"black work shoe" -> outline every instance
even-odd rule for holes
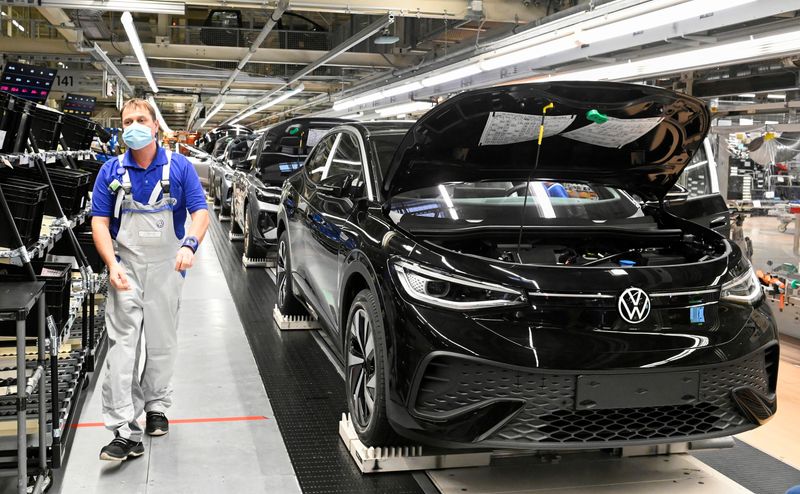
[[[169,430],[169,423],[167,418],[164,413],[152,411],[146,413],[146,425],[145,432],[151,436],[161,436],[167,434]]]
[[[142,456],[144,453],[144,448],[142,443],[133,441],[120,437],[116,437],[106,446],[101,449],[100,458],[101,460],[112,461],[123,461],[132,458]]]

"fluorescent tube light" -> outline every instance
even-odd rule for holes
[[[130,12],[126,11],[121,15],[121,21],[128,37],[132,48],[147,81],[153,92],[157,93],[159,90],[151,72],[139,38]]]
[[[433,108],[434,104],[430,102],[425,102],[416,101],[408,103],[377,109],[376,113],[383,117],[387,117],[426,110]]]
[[[391,88],[381,91],[381,95],[384,97],[391,97],[395,96],[409,93],[423,88],[423,85],[419,82],[412,82],[400,86]]]
[[[209,120],[215,116],[225,105],[225,104],[224,100],[222,103],[212,108],[209,113],[204,119],[200,126],[201,128],[205,126]]]
[[[185,7],[184,3],[165,2],[154,0],[42,0],[40,4],[43,7],[49,7],[67,9],[81,9],[108,11],[133,11],[144,13],[169,14],[181,16],[185,16]]]
[[[300,84],[297,88],[283,94],[274,99],[267,102],[262,105],[251,110],[233,120],[231,123],[235,124],[244,119],[252,115],[282,102],[300,93],[305,90],[304,84]]]
[[[17,21],[14,19],[11,20],[11,21],[14,26],[19,30],[22,32],[25,32],[25,28]]]
[[[755,98],[755,93],[743,93],[743,94],[736,95],[741,98]]]
[[[420,81],[424,87],[432,87],[449,82],[480,73],[483,69],[477,64],[471,65],[447,71],[441,74],[430,77],[426,77]]]
[[[757,57],[800,51],[800,30],[718,45],[711,47],[686,51],[613,65],[605,65],[594,68],[571,71],[529,79],[530,81],[559,80],[625,80],[637,78],[643,78],[660,74],[678,72],[702,67],[722,64]]]
[[[162,130],[167,133],[172,133],[172,131],[165,121],[154,98],[150,96],[146,99],[151,105],[155,111],[157,120]]]
[[[785,95],[777,94],[767,94],[766,97],[767,99],[780,100],[785,100],[786,98],[786,96]]]
[[[666,25],[709,14],[750,3],[757,0],[693,0],[664,8],[633,16],[623,20],[608,23],[601,26],[581,31],[575,34],[575,39],[581,44],[590,44],[640,32]]]

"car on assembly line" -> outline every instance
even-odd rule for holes
[[[243,234],[245,256],[251,258],[264,257],[266,249],[277,244],[276,227],[277,212],[281,191],[281,187],[285,179],[301,168],[310,150],[329,129],[350,121],[337,118],[307,118],[301,117],[278,123],[265,130],[252,145],[248,159],[249,167],[236,170],[233,174],[231,228],[234,233]]]
[[[259,134],[247,134],[236,137],[222,139],[217,143],[225,145],[224,150],[217,158],[214,164],[209,171],[209,188],[214,191],[211,195],[214,200],[214,205],[220,208],[219,216],[224,217],[231,216],[233,174],[238,170],[243,170],[249,167],[248,159],[251,147],[257,138]]]
[[[698,196],[682,218],[670,211],[687,200],[672,189],[703,143],[710,126],[710,113],[699,99],[654,87],[602,82],[555,82],[482,89],[461,93],[430,110],[415,123],[352,123],[332,129],[315,147],[302,170],[285,181],[278,217],[277,305],[285,315],[308,310],[326,327],[325,337],[345,368],[345,393],[355,429],[366,446],[391,444],[396,434],[423,443],[455,448],[590,449],[701,440],[741,433],[767,421],[775,414],[779,349],[775,322],[752,268],[737,246],[713,229],[725,208],[713,195]]]
[[[209,154],[212,158],[207,171],[207,180],[209,196],[213,199],[215,207],[220,207],[220,202],[215,193],[216,191],[214,185],[217,180],[217,173],[224,165],[221,160],[227,146],[233,138],[244,135],[252,134],[253,130],[247,127],[240,125],[224,125],[213,129],[202,136],[196,143],[198,149]]]

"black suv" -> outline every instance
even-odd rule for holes
[[[718,200],[702,201],[682,219],[669,211],[667,195],[709,132],[710,114],[701,100],[653,87],[600,82],[562,82],[483,89],[460,94],[431,110],[415,123],[354,123],[334,129],[320,141],[302,170],[285,183],[278,218],[278,306],[285,314],[307,309],[320,319],[345,370],[347,400],[358,435],[366,445],[390,444],[395,434],[433,445],[468,448],[600,448],[697,440],[741,433],[767,421],[775,413],[778,352],[777,327],[752,268],[737,246],[708,226],[690,220],[724,213]]]
[[[348,120],[333,118],[295,118],[274,125],[266,129],[251,146],[247,162],[233,172],[232,184],[232,232],[244,234],[244,256],[251,258],[263,257],[268,247],[276,245],[277,239],[275,227],[282,183],[301,168],[309,152],[324,134],[333,127],[348,122]]]

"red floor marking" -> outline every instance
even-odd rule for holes
[[[242,417],[228,417],[206,418],[180,419],[170,419],[169,424],[183,424],[206,423],[233,422],[269,420],[264,416],[244,416]],[[85,423],[72,424],[72,428],[104,427],[104,424],[100,422],[89,422]]]

